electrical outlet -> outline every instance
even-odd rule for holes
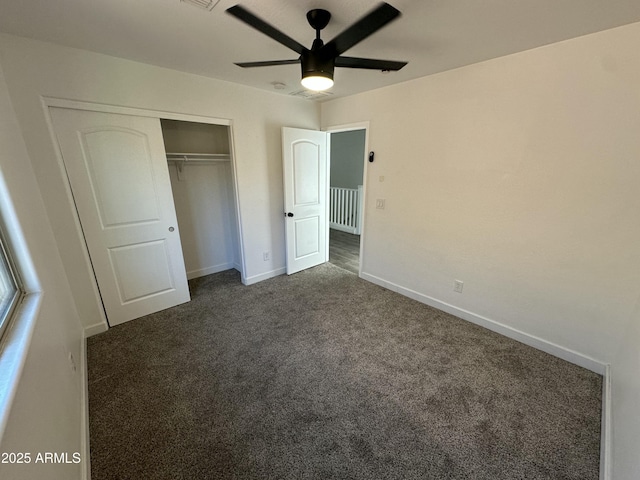
[[[385,199],[377,199],[376,202],[376,208],[379,209],[384,209],[385,207]]]
[[[463,289],[463,285],[464,285],[463,281],[458,280],[454,280],[454,286],[453,288],[454,292],[458,293],[462,293]]]
[[[263,251],[263,261],[269,261],[270,259],[270,253],[269,251],[265,251],[264,253]]]

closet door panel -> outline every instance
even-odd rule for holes
[[[51,107],[51,115],[87,246],[109,324],[113,326],[190,300],[178,226],[176,217],[159,119]]]

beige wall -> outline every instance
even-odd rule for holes
[[[55,241],[19,127],[10,101],[3,74],[0,67],[0,180],[5,184],[18,224],[13,226],[8,234],[17,249],[29,255],[32,265],[20,254],[21,262],[29,273],[25,279],[29,290],[42,290],[44,294],[41,309],[37,317],[29,348],[4,433],[0,430],[0,452],[29,452],[33,455],[31,464],[25,465],[0,464],[0,478],[5,480],[42,478],[66,480],[79,477],[87,459],[81,465],[44,465],[35,463],[36,452],[82,452],[83,381],[81,368],[83,334],[77,313],[74,307],[67,278],[55,246]],[[68,360],[69,352],[74,356],[78,368],[74,373]],[[0,209],[5,216],[11,206],[3,202]],[[7,372],[3,370],[0,374],[3,380]]]
[[[640,469],[637,451],[640,446],[640,424],[630,405],[638,403],[640,339],[638,335],[640,283],[640,194],[640,55],[640,24],[634,24],[354,96],[321,104],[322,127],[370,120],[370,149],[376,151],[376,161],[368,166],[363,272],[374,280],[479,321],[495,322],[528,335],[533,343],[543,343],[565,354],[612,364],[615,480],[632,480]],[[453,279],[465,281],[463,294],[453,293]],[[386,198],[386,210],[375,210],[375,198]]]
[[[93,53],[7,35],[0,35],[0,59],[5,71],[6,81],[34,168],[62,258],[68,273],[78,310],[84,325],[94,331],[98,330],[103,322],[91,280],[91,273],[84,262],[77,261],[83,246],[72,211],[68,189],[47,126],[41,100],[42,96],[226,119],[232,122],[245,258],[246,279],[250,282],[281,272],[285,265],[281,144],[281,126],[288,126],[315,129],[319,128],[319,111],[317,105],[307,100],[280,95],[230,83]],[[271,260],[264,262],[262,254],[265,250],[271,252]]]

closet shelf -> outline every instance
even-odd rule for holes
[[[169,162],[200,163],[221,162],[230,162],[230,154],[216,154],[194,153],[166,153],[168,163]]]

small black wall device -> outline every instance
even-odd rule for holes
[[[374,160],[374,152],[372,151],[370,152],[369,153],[369,157],[368,155],[369,162],[373,162]]]

